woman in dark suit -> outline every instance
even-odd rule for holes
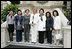
[[[46,12],[46,31],[47,43],[53,44],[52,43],[52,35],[53,25],[54,21],[52,17],[51,18],[51,14],[48,10],[48,12]]]
[[[22,40],[22,29],[24,29],[24,18],[23,20],[24,16],[23,18],[21,10],[19,10],[17,11],[17,15],[16,15],[14,20],[15,20],[14,26],[16,30],[16,42],[21,42]]]

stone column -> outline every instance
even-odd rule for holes
[[[6,26],[6,22],[5,21],[2,25],[1,23],[1,48],[5,48],[3,47],[7,46],[7,42],[9,39],[9,38]]]
[[[63,27],[64,35],[64,48],[71,48],[71,26],[65,26],[67,27]]]

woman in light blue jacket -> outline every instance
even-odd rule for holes
[[[9,37],[10,41],[8,42],[13,41],[13,37],[14,27],[14,21],[13,10],[10,10],[9,15],[7,15],[7,21],[6,19],[7,23],[7,26],[9,34]]]

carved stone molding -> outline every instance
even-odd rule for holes
[[[42,5],[48,2],[49,1],[37,1],[37,3],[42,4]]]

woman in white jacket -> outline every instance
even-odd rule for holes
[[[38,26],[39,38],[39,43],[42,43],[40,44],[44,43],[44,34],[46,30],[45,27],[46,22],[45,24],[46,20],[46,18],[44,14],[44,9],[41,8],[39,11],[40,15],[39,16]]]
[[[59,44],[59,40],[58,40],[56,35],[60,33],[61,27],[61,19],[59,15],[57,10],[55,10],[53,11],[54,21],[54,28],[55,32],[54,39],[54,44],[58,44],[57,45]]]
[[[39,15],[37,13],[37,9],[35,7],[33,10],[33,14],[31,14],[30,21],[31,28],[30,31],[31,37],[31,41],[32,43],[36,43],[37,41],[37,37],[38,33],[37,29],[38,21],[39,18],[38,17]]]

